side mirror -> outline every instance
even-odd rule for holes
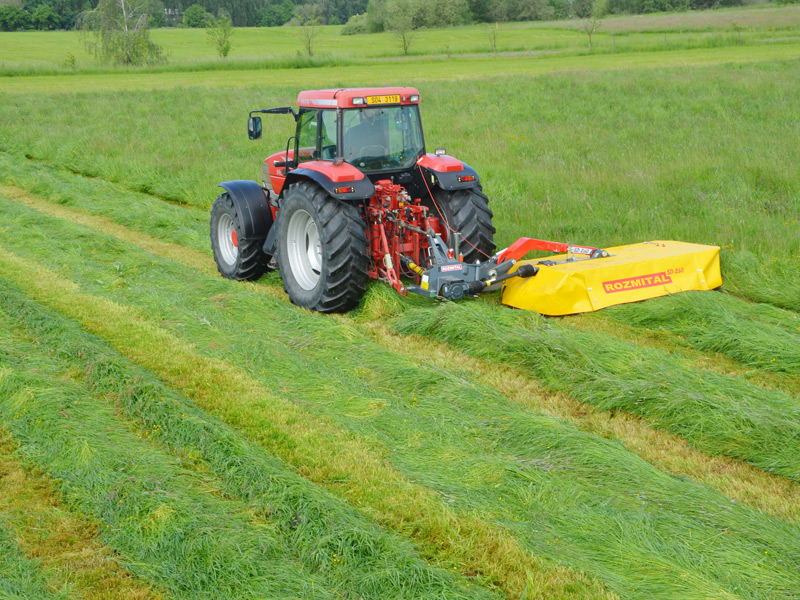
[[[262,134],[262,128],[261,117],[254,117],[250,116],[248,120],[248,135],[250,140],[256,140],[261,138]]]

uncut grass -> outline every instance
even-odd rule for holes
[[[500,247],[522,235],[605,246],[651,239],[678,239],[722,246],[725,288],[748,298],[794,310],[800,303],[800,238],[793,234],[800,222],[800,175],[795,167],[800,159],[800,109],[795,101],[800,92],[796,60],[747,67],[733,66],[605,73],[582,73],[453,82],[420,83],[428,146],[444,146],[478,170],[492,202]],[[260,158],[283,147],[292,121],[279,116],[266,120],[264,144],[251,144],[244,135],[243,114],[255,107],[294,103],[300,85],[245,90],[185,89],[167,91],[6,96],[0,116],[8,125],[0,131],[0,147],[16,157],[31,156],[83,174],[120,183],[129,188],[170,200],[208,208],[219,191],[215,184],[231,178],[260,179]],[[30,121],[52,124],[45,130],[29,128]]]
[[[105,342],[81,329],[75,322],[33,301],[4,282],[0,309],[31,337],[42,351],[62,363],[64,369],[79,372],[84,383],[96,397],[102,397],[134,419],[149,438],[162,442],[188,462],[197,461],[199,470],[208,470],[220,479],[222,491],[228,496],[246,501],[256,515],[267,515],[287,539],[293,554],[312,571],[322,573],[340,591],[361,598],[489,598],[494,596],[472,584],[471,590],[455,581],[455,577],[422,561],[408,542],[384,532],[351,507],[311,484],[279,460],[271,456],[161,382],[150,373],[120,355]]]
[[[19,444],[21,455],[45,468],[59,483],[66,502],[104,522],[103,540],[122,554],[122,562],[135,574],[162,585],[176,598],[294,598],[298,597],[333,598],[337,595],[319,576],[304,569],[271,523],[255,523],[256,517],[241,504],[220,499],[213,480],[189,473],[173,459],[118,421],[113,408],[97,402],[83,386],[60,377],[60,364],[39,354],[37,346],[3,332],[0,365],[2,369],[0,415]]]
[[[247,87],[282,86],[293,85],[300,89],[335,87],[373,86],[377,83],[421,84],[425,82],[479,80],[499,75],[520,78],[566,72],[641,70],[675,67],[683,68],[730,64],[745,66],[764,62],[797,60],[800,39],[794,36],[777,42],[742,45],[648,52],[606,53],[581,52],[476,54],[419,57],[412,59],[376,59],[358,64],[333,68],[323,67],[259,70],[253,69],[140,73],[126,72],[78,74],[67,77],[60,75],[36,75],[28,77],[5,77],[2,90],[11,94],[81,93],[87,90],[117,92],[148,89],[157,90],[192,87],[208,89],[239,89]]]
[[[46,576],[39,567],[38,561],[29,559],[22,553],[14,538],[12,530],[3,527],[3,514],[0,512],[0,596],[5,600],[65,600],[70,597],[67,590],[49,590]]]
[[[201,352],[244,364],[271,388],[389,448],[392,463],[414,479],[438,490],[453,506],[483,512],[513,529],[536,551],[581,568],[601,579],[612,589],[633,597],[679,597],[733,593],[747,597],[763,597],[760,586],[789,591],[799,585],[786,561],[794,561],[797,527],[752,511],[707,488],[661,473],[616,443],[579,432],[558,420],[533,414],[454,374],[426,367],[374,347],[350,325],[331,318],[309,316],[279,301],[240,292],[228,282],[204,278],[158,261],[159,282],[133,277],[135,270],[148,271],[149,256],[140,268],[126,258],[125,271],[132,279],[112,292],[95,283],[109,269],[90,259],[84,246],[83,274],[71,273],[87,290],[138,306],[194,344]],[[49,233],[73,246],[66,229]],[[778,555],[781,562],[768,567],[761,557]],[[636,573],[630,574],[630,561],[639,561]],[[194,292],[188,295],[185,277],[191,280]],[[58,263],[69,264],[67,248]],[[98,254],[109,255],[107,244]]]
[[[800,375],[800,313],[780,310],[770,305],[745,303],[725,294],[686,293],[660,298],[644,303],[614,307],[605,313],[611,318],[636,327],[652,329],[663,329],[682,337],[690,346],[706,352],[717,352],[745,365],[756,367],[762,371]]]

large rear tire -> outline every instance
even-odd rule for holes
[[[334,199],[314,183],[303,181],[291,186],[282,199],[278,222],[278,242],[277,259],[285,290],[293,304],[312,310],[325,313],[349,311],[357,306],[365,292],[368,278],[368,246],[364,224],[357,206]]]
[[[264,239],[245,239],[241,219],[228,192],[219,195],[212,207],[210,222],[210,231],[213,253],[219,272],[226,278],[238,280],[256,280],[269,270],[271,257],[263,252]]]
[[[479,260],[483,262],[493,255],[496,248],[493,237],[496,230],[492,225],[493,212],[489,209],[487,196],[478,188],[465,189],[448,191],[439,189],[434,190],[436,206],[428,200],[427,204],[431,210],[432,214],[445,221],[443,225],[446,231],[445,239],[449,247],[454,247],[453,237],[447,225],[462,235],[460,250],[464,257],[464,262],[473,263]]]

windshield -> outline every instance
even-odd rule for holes
[[[345,160],[362,170],[373,171],[403,168],[407,168],[413,165],[419,153],[423,151],[423,140],[418,109],[417,105],[405,106],[379,107],[343,111],[343,155]]]

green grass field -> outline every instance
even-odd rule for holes
[[[231,59],[214,59],[202,31],[164,30],[153,32],[171,56],[165,67],[119,70],[90,61],[73,33],[0,33],[0,596],[25,599],[390,598],[491,599],[800,599],[800,77],[800,9],[768,8],[606,19],[591,53],[574,22],[501,26],[498,51],[491,55],[486,27],[420,32],[408,59],[400,56],[392,35],[339,36],[337,27],[321,29],[318,58],[302,59],[292,28],[237,30]],[[400,297],[385,284],[373,282],[357,311],[340,317],[311,314],[288,303],[277,272],[249,284],[218,276],[208,242],[208,211],[222,180],[259,178],[261,158],[283,146],[293,124],[284,116],[266,116],[263,142],[248,142],[244,125],[248,110],[293,103],[300,89],[366,84],[419,86],[428,147],[443,146],[478,170],[491,201],[499,248],[523,235],[604,246],[658,238],[720,245],[724,285],[719,291],[683,294],[563,319],[506,309],[495,295],[455,304]],[[75,71],[61,65],[67,52],[78,57]]]

